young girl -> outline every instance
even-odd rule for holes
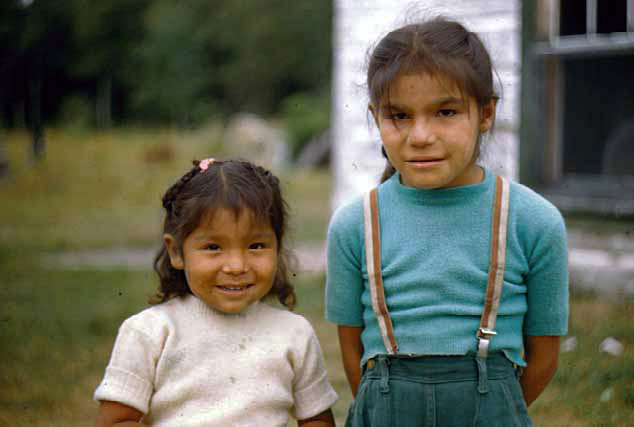
[[[557,367],[559,336],[566,334],[568,310],[566,235],[563,220],[556,208],[528,188],[502,179],[477,164],[482,134],[490,130],[494,122],[497,97],[494,93],[490,58],[478,36],[457,23],[441,18],[403,27],[387,34],[372,52],[367,73],[371,113],[378,128],[387,165],[380,187],[336,211],[328,231],[327,318],[337,324],[344,367],[355,400],[346,423],[351,426],[530,426],[527,409],[551,380]]]
[[[285,306],[292,309],[296,297],[287,276],[284,240],[287,221],[286,205],[281,195],[278,179],[265,169],[243,161],[215,161],[209,159],[199,162],[164,194],[163,203],[166,213],[164,224],[164,244],[154,262],[160,283],[155,305],[128,319],[121,326],[106,373],[94,396],[100,403],[97,426],[216,426],[286,426],[291,413],[301,426],[335,426],[330,408],[337,396],[328,382],[320,347],[312,328],[303,317],[264,304],[259,300],[275,296]]]

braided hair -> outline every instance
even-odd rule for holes
[[[291,254],[285,249],[285,238],[287,226],[288,207],[282,196],[279,179],[268,170],[243,160],[215,161],[203,164],[195,159],[192,168],[167,190],[163,196],[162,203],[165,210],[163,233],[172,234],[180,251],[187,236],[193,232],[204,218],[211,218],[217,209],[224,208],[232,210],[237,216],[245,209],[253,213],[256,219],[270,224],[278,241],[278,265],[273,285],[267,296],[274,296],[286,307],[293,309],[297,299],[289,279],[288,265]],[[166,246],[164,244],[156,255],[153,264],[160,281],[157,292],[150,300],[151,305],[161,303],[172,298],[191,294],[184,272],[172,266]]]

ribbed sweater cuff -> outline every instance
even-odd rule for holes
[[[105,378],[96,390],[94,396],[94,401],[102,401],[106,400],[118,402],[132,407],[146,414],[149,409],[149,403],[153,389],[151,384],[136,375],[120,369],[108,366],[106,370]]]

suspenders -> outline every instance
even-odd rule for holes
[[[483,358],[487,357],[489,345],[492,338],[496,335],[495,326],[502,290],[504,272],[505,268],[506,242],[507,225],[508,221],[509,193],[509,185],[508,181],[498,176],[496,180],[496,187],[494,203],[493,221],[491,235],[491,250],[486,297],[483,313],[481,319],[480,327],[477,332],[478,342],[478,355]]]
[[[368,193],[364,199],[364,222],[366,254],[366,263],[372,306],[378,321],[379,326],[384,343],[389,355],[396,354],[398,347],[395,338],[391,320],[386,304],[382,279],[381,266],[380,234],[378,212],[378,204],[377,189],[375,188]]]
[[[491,338],[496,335],[495,326],[502,289],[505,266],[506,244],[510,185],[506,179],[498,176],[496,180],[491,238],[491,251],[486,296],[480,326],[476,333],[478,340],[478,357],[487,358]],[[394,333],[392,323],[386,303],[382,279],[381,267],[380,232],[379,226],[377,189],[375,188],[364,196],[364,226],[366,258],[366,264],[373,311],[376,315],[383,340],[388,353],[392,355],[397,353],[398,347]]]

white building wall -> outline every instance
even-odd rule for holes
[[[335,0],[333,97],[332,108],[333,149],[332,166],[334,177],[333,208],[378,184],[385,163],[381,155],[378,132],[367,113],[368,100],[365,79],[366,58],[371,48],[388,31],[421,18],[443,15],[461,22],[469,29],[479,33],[490,53],[500,80],[497,85],[501,96],[494,134],[491,139],[484,139],[482,163],[494,171],[510,178],[517,178],[519,111],[519,97],[521,62],[521,27],[521,0],[457,0],[448,7],[446,1],[432,0],[414,2],[402,0]]]

